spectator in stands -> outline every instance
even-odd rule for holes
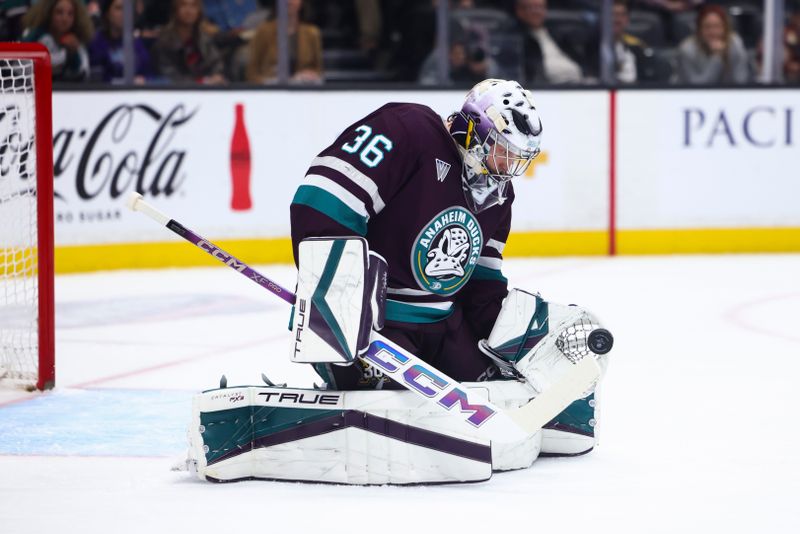
[[[613,50],[616,76],[617,81],[623,83],[634,83],[638,80],[640,67],[644,57],[645,43],[638,38],[625,32],[630,22],[629,11],[630,0],[614,0],[612,11]]]
[[[464,42],[456,41],[451,44],[449,52],[449,76],[452,83],[471,87],[477,83],[488,78],[495,78],[499,77],[497,64],[486,53],[482,47],[468,47]],[[419,83],[423,85],[436,85],[440,83],[438,72],[438,57],[435,49],[424,62],[420,72]]]
[[[678,50],[677,65],[678,82],[697,85],[745,83],[751,79],[747,53],[741,38],[731,29],[730,22],[725,9],[718,5],[709,4],[702,7],[698,12],[695,34],[686,38],[680,45]]]
[[[73,82],[86,80],[89,75],[89,60],[86,45],[92,38],[94,30],[84,4],[78,0],[40,0],[26,13],[25,20],[26,30],[22,40],[30,42],[37,41],[48,47],[51,58],[53,80]]]
[[[786,83],[797,85],[800,84],[800,3],[796,3],[794,10],[790,11],[787,24],[784,31],[784,44],[785,48],[784,65],[784,79]]]
[[[638,3],[644,7],[648,7],[665,12],[675,13],[692,10],[696,8],[705,1],[703,0],[638,0]]]
[[[196,82],[211,85],[219,85],[227,82],[223,74],[224,67],[222,58],[211,38],[202,28],[203,16],[203,7],[202,0],[173,0],[171,18],[167,25],[161,30],[152,50],[156,66],[161,75],[172,82]]]
[[[241,30],[244,26],[245,21],[250,13],[257,11],[259,7],[257,0],[204,0],[204,11],[206,18],[218,27],[221,32],[227,32]]]
[[[85,4],[86,9],[94,28],[97,29],[102,26],[102,8],[100,0],[80,0]]]
[[[207,24],[207,33],[213,36],[213,41],[222,56],[225,67],[225,77],[231,81],[240,81],[244,79],[244,75],[246,63],[246,47],[257,26],[266,19],[266,10],[262,8],[256,0],[204,0],[204,11]]]
[[[636,0],[637,5],[636,7],[655,12],[660,16],[664,30],[664,34],[668,42],[673,45],[678,43],[688,29],[677,30],[678,26],[684,27],[686,26],[678,23],[682,13],[690,12],[695,10],[706,0]]]
[[[381,3],[377,0],[354,0],[358,22],[359,34],[359,45],[362,50],[368,53],[374,52],[377,48],[380,40],[382,28],[382,14]]]
[[[135,25],[139,34],[145,42],[151,48],[157,38],[161,28],[167,25],[171,17],[172,5],[170,1],[160,0],[136,0],[136,8],[137,16]]]
[[[18,41],[24,32],[24,17],[31,5],[31,0],[5,0],[0,3],[0,41]]]
[[[89,51],[92,79],[109,83],[119,83],[123,81],[124,71],[124,58],[122,38],[123,34],[123,6],[124,0],[104,0],[101,6],[100,29],[96,34],[89,46]],[[134,55],[134,83],[142,84],[153,75],[149,52],[141,38],[135,37],[133,41]]]
[[[514,10],[524,42],[524,72],[526,81],[534,83],[576,83],[582,81],[583,75],[582,70],[575,58],[567,54],[564,49],[568,47],[568,43],[557,43],[545,27],[545,22],[547,15],[547,0],[516,0]]]
[[[291,82],[303,84],[318,84],[323,82],[322,47],[320,30],[317,26],[303,22],[301,18],[302,0],[288,0],[288,7],[289,69]],[[277,23],[274,10],[271,18],[260,25],[250,43],[246,79],[253,83],[271,83],[277,80],[278,47],[277,38]]]
[[[783,79],[786,84],[795,85],[800,84],[800,8],[791,9],[791,4],[787,3],[787,22],[783,34]],[[758,44],[756,59],[756,67],[760,73],[763,68],[763,63],[764,45],[763,40]]]

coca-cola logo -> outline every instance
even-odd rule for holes
[[[172,196],[178,191],[186,178],[183,168],[187,150],[175,145],[174,140],[181,128],[185,127],[196,113],[197,108],[189,112],[183,104],[176,105],[165,113],[145,104],[122,104],[113,108],[92,128],[59,129],[53,139],[54,176],[56,180],[55,197],[66,201],[64,187],[71,187],[61,177],[74,176],[74,192],[80,200],[87,201],[101,197],[114,200],[134,190],[148,196]]]
[[[24,126],[23,122],[24,116],[20,107],[15,104],[10,104],[0,108],[0,179],[11,179],[16,178],[24,183],[31,179],[29,162],[30,154],[33,144],[33,137],[31,132],[23,132]],[[11,194],[19,194],[31,186],[23,183],[21,187],[22,191],[15,191]]]

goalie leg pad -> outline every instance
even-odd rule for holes
[[[576,400],[542,429],[542,456],[576,456],[590,452],[596,444],[596,405],[597,391],[586,397]]]
[[[299,246],[297,298],[292,325],[294,344],[292,361],[302,363],[352,363],[358,354],[367,348],[372,328],[382,328],[386,278],[386,261],[377,254],[368,252],[366,240],[362,238],[311,238],[302,241]]]
[[[473,482],[490,479],[492,471],[529,467],[538,455],[541,445],[541,431],[515,444],[505,444],[500,448],[479,437],[465,434],[457,418],[430,407],[425,401],[407,391],[336,391],[266,387],[237,387],[209,391],[194,397],[190,437],[189,465],[199,478],[214,481],[230,481],[246,479],[269,479],[365,485]],[[525,403],[533,392],[526,385],[516,382],[474,383],[502,405],[515,406]]]
[[[543,445],[544,430],[531,434],[521,441],[506,443],[492,443],[492,462],[494,471],[505,471],[521,469],[530,467],[539,456]],[[530,385],[524,382],[507,380],[499,380],[495,381],[469,382],[462,383],[466,388],[486,391],[490,400],[503,409],[509,410],[520,407],[534,397],[536,393]]]

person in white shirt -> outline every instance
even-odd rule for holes
[[[559,84],[570,83],[580,83],[583,79],[583,72],[578,63],[564,51],[551,35],[545,26],[545,22],[547,15],[547,0],[516,0],[514,8],[516,17],[523,33],[524,45],[524,68],[525,76],[528,81]]]

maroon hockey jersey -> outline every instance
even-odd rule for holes
[[[370,248],[388,261],[388,298],[386,310],[387,322],[415,323],[419,326],[441,322],[458,308],[462,309],[477,335],[487,337],[507,290],[507,282],[501,271],[503,250],[510,228],[513,189],[509,187],[507,201],[475,215],[467,207],[462,186],[462,158],[442,119],[427,106],[405,103],[389,103],[351,125],[328,147],[314,159],[295,195],[291,207],[291,232],[296,260],[298,243],[306,237],[358,235],[367,238]]]

